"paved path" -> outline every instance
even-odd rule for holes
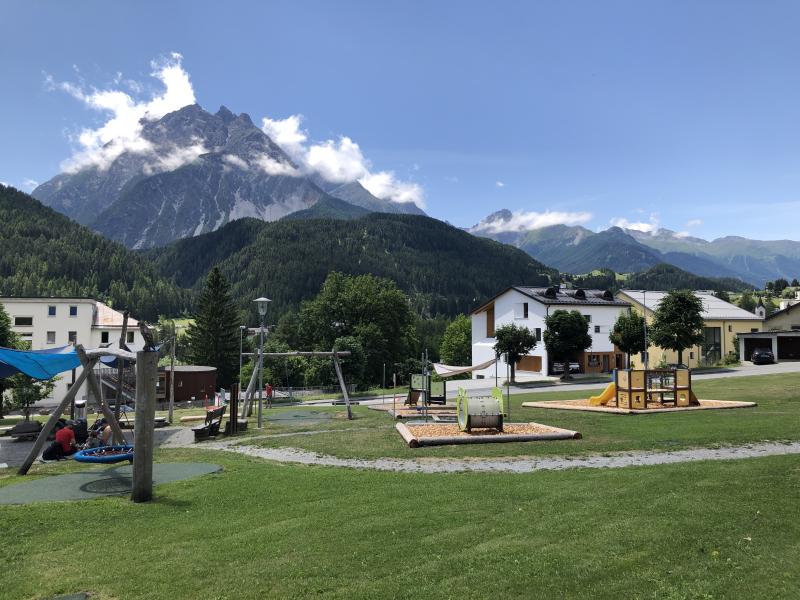
[[[364,459],[338,458],[293,448],[267,448],[245,445],[236,445],[236,440],[204,443],[202,448],[234,452],[249,456],[277,462],[413,473],[483,472],[526,473],[547,470],[561,470],[577,468],[611,468],[680,463],[710,460],[727,460],[791,454],[800,454],[800,442],[788,443],[764,443],[709,449],[703,448],[664,452],[628,452],[624,453],[567,457],[527,458],[437,458],[404,459],[396,458]]]

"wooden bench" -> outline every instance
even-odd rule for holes
[[[222,406],[207,411],[204,424],[201,426],[192,427],[194,433],[195,441],[199,441],[205,439],[218,435],[226,407]]]

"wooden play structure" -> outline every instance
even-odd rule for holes
[[[434,381],[429,374],[411,374],[408,394],[404,404],[405,405],[414,407],[424,405],[438,404],[442,405],[446,404],[446,381]]]
[[[635,410],[645,410],[652,408],[699,406],[700,403],[692,391],[690,369],[618,369],[614,371],[614,381],[608,385],[602,393],[589,399],[589,406],[613,406],[617,408]]]

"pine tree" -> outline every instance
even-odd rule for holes
[[[212,366],[217,368],[217,386],[226,388],[234,381],[238,371],[239,325],[243,321],[230,296],[230,286],[216,266],[208,275],[205,286],[200,296],[194,321],[187,329],[188,355],[192,364]]]

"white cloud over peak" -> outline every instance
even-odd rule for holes
[[[246,171],[249,170],[250,165],[243,159],[235,155],[229,154],[225,154],[222,158],[223,162],[238,169]]]
[[[77,149],[74,154],[61,165],[64,171],[74,172],[91,165],[105,170],[123,152],[147,153],[153,150],[151,143],[143,137],[141,120],[156,120],[171,112],[195,102],[195,97],[188,73],[181,67],[182,55],[173,52],[169,57],[151,63],[152,71],[151,76],[160,81],[164,89],[147,100],[138,100],[126,92],[116,89],[86,89],[82,86],[67,82],[57,82],[48,74],[45,81],[49,88],[62,90],[84,103],[87,107],[109,115],[108,121],[95,129],[85,128],[76,136]],[[125,80],[127,87],[134,90],[138,88]],[[115,79],[116,84],[123,81],[119,73]]]
[[[276,160],[265,154],[254,158],[253,160],[257,166],[269,175],[282,175],[295,176],[299,175],[297,169],[290,164]]]
[[[703,221],[700,219],[691,219],[686,223],[686,227],[694,227],[699,226],[703,224]]]
[[[22,183],[22,188],[28,191],[30,191],[36,188],[39,184],[39,182],[30,178],[25,178]]]
[[[628,229],[641,232],[654,234],[658,231],[660,224],[657,214],[651,214],[649,221],[645,222],[644,221],[632,222],[622,217],[615,217],[610,220],[611,225],[624,229]]]
[[[673,233],[673,237],[680,239],[684,238],[689,237],[690,233],[687,231],[679,231]]]
[[[585,223],[591,220],[593,215],[588,212],[574,212],[552,211],[537,212],[515,211],[509,219],[498,218],[482,221],[472,230],[493,233],[514,232],[532,230],[559,224],[568,225],[577,225]]]
[[[309,133],[301,127],[303,115],[291,115],[285,119],[277,120],[266,118],[262,119],[262,130],[268,135],[300,166],[303,172],[315,173],[330,182],[343,184],[358,180],[369,192],[378,197],[396,202],[413,202],[420,207],[424,207],[424,190],[417,183],[399,180],[393,171],[373,171],[370,161],[366,158],[357,142],[347,136],[340,136],[337,140],[329,139],[314,143],[309,142]]]

